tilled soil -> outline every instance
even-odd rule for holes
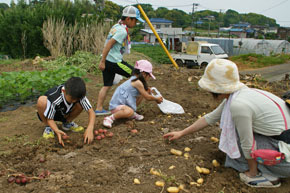
[[[282,179],[282,187],[275,189],[254,189],[243,184],[239,179],[237,171],[223,166],[225,154],[218,150],[218,143],[211,141],[211,137],[219,137],[220,131],[218,124],[173,142],[163,139],[162,135],[170,131],[184,129],[195,121],[198,117],[212,110],[218,105],[220,101],[214,101],[211,95],[198,87],[197,82],[203,72],[198,69],[181,68],[177,70],[170,65],[159,65],[154,68],[154,74],[158,80],[149,81],[149,85],[158,88],[164,98],[182,105],[186,113],[181,115],[167,115],[162,113],[154,102],[148,102],[144,101],[138,109],[138,113],[144,115],[145,119],[141,121],[129,120],[122,120],[115,122],[111,130],[115,135],[111,138],[107,137],[99,141],[95,139],[91,145],[83,144],[83,134],[67,132],[71,139],[65,143],[65,147],[59,146],[56,139],[50,140],[42,139],[43,126],[36,116],[36,106],[23,106],[13,111],[0,112],[0,192],[59,192],[63,193],[68,192],[128,193],[153,193],[166,192],[167,187],[184,185],[182,192],[218,193],[249,192],[269,193],[273,192],[290,193],[290,179]],[[280,96],[289,88],[287,82],[257,82],[249,77],[245,77],[251,86],[269,90]],[[94,107],[98,96],[97,95],[102,83],[101,76],[87,75],[91,81],[87,83],[88,97]],[[7,180],[9,175],[16,175],[22,173],[29,177],[36,177],[25,185],[19,185],[15,183],[8,184]],[[190,147],[189,157],[177,156],[170,153],[171,147],[185,153],[184,147]],[[87,123],[87,115],[84,111],[74,122],[85,127]],[[200,174],[195,170],[196,165],[210,169],[210,174]],[[95,125],[95,129],[103,128],[102,124],[103,116],[97,116]],[[195,184],[190,185],[190,182],[196,182],[198,178],[203,178],[204,182],[199,187]],[[48,171],[52,174],[42,179],[37,177],[44,171]],[[156,186],[155,182],[160,180],[165,182],[165,188]],[[211,163],[214,158],[222,165],[216,168]],[[149,173],[152,167],[161,174],[160,176]],[[105,104],[106,108],[115,87],[110,92]],[[138,178],[141,184],[134,184],[134,178]],[[138,133],[132,133],[131,129],[137,129]],[[168,169],[173,165],[173,169]]]

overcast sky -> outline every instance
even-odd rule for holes
[[[192,4],[195,3],[200,4],[194,8],[196,11],[205,10],[205,9],[219,12],[220,11],[224,12],[229,9],[232,9],[240,13],[247,13],[251,12],[265,15],[266,16],[275,19],[277,23],[281,25],[281,26],[285,26],[290,27],[290,0],[193,0],[195,1],[189,0],[184,0],[180,1],[176,0],[138,0],[139,3],[147,3],[153,5],[154,8],[161,7],[166,7],[169,9],[180,9],[188,13],[192,11]],[[117,4],[125,6],[126,5],[136,4],[137,0],[110,0]],[[10,0],[0,0],[1,3],[5,3],[10,4]]]

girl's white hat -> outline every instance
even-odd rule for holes
[[[229,60],[223,59],[213,59],[207,66],[205,70],[204,74],[198,83],[201,88],[210,92],[223,94],[227,94],[232,93],[240,89],[245,86],[242,82],[240,82],[238,69],[236,65],[236,64]]]

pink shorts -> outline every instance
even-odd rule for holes
[[[116,109],[111,110],[112,115],[113,114],[119,111],[124,107],[126,107],[126,105],[120,105],[115,108]]]

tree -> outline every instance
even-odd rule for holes
[[[5,3],[0,3],[0,9],[1,9],[5,10],[9,8],[9,6]]]
[[[229,27],[230,24],[234,24],[239,23],[240,20],[241,22],[239,13],[233,10],[229,9],[230,10],[227,10],[224,16],[224,25],[225,27]]]

